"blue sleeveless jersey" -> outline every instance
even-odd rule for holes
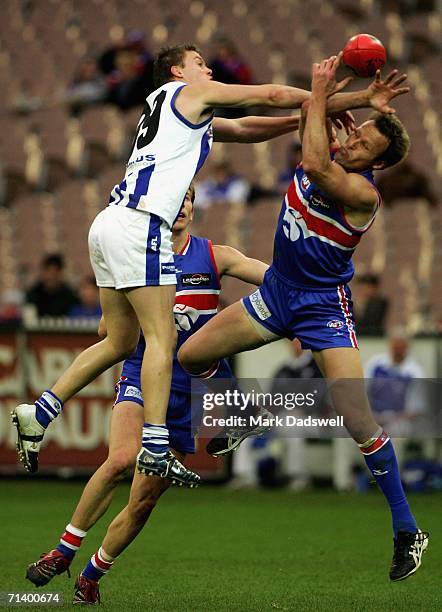
[[[192,377],[184,371],[177,359],[177,353],[182,344],[194,333],[212,318],[217,312],[221,287],[220,280],[213,253],[211,241],[205,238],[190,236],[180,253],[174,256],[177,280],[176,295],[174,309],[175,322],[178,333],[177,347],[174,355],[171,390],[183,391],[190,394]],[[141,335],[136,351],[123,365],[122,378],[126,377],[133,380],[135,376],[139,377],[145,346],[145,338]],[[233,374],[226,360],[222,360],[216,378],[232,378]]]
[[[348,283],[354,275],[354,268],[351,259],[356,247],[365,231],[371,226],[380,204],[380,197],[372,218],[364,227],[356,228],[349,224],[345,217],[343,207],[321,192],[308,178],[303,169],[302,164],[299,164],[284,200],[278,221],[274,244],[274,254],[271,269],[280,279],[297,288],[313,289],[330,288]],[[373,171],[366,171],[361,174],[374,186]]]

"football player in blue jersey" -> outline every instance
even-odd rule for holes
[[[137,345],[140,327],[147,341],[141,377],[144,399],[144,419],[142,445],[137,460],[138,469],[148,473],[166,474],[188,486],[198,486],[199,476],[182,466],[170,452],[167,426],[165,422],[176,333],[171,315],[176,281],[171,243],[171,228],[177,216],[189,184],[206,159],[213,139],[226,142],[255,142],[268,139],[293,130],[297,123],[296,118],[248,118],[233,120],[213,118],[213,108],[219,106],[265,106],[279,108],[298,108],[311,96],[309,91],[283,85],[227,85],[212,81],[210,69],[195,45],[181,45],[162,50],[156,59],[154,71],[157,89],[147,97],[123,179],[111,192],[108,206],[96,216],[89,233],[89,252],[100,293],[101,306],[107,322],[108,334],[106,338],[83,351],[57,381],[32,404],[20,404],[13,412],[13,420],[17,428],[19,457],[30,473],[38,470],[38,455],[46,428],[61,411],[65,403],[106,369],[130,355]],[[382,111],[389,96],[373,94],[373,88],[359,92],[336,94],[327,103],[328,112],[336,112],[349,106],[359,107],[369,103]],[[336,92],[346,84],[345,79],[336,85]]]
[[[357,344],[350,291],[347,284],[354,274],[351,258],[360,239],[372,224],[380,205],[380,196],[374,184],[373,171],[392,166],[406,157],[409,147],[409,136],[392,109],[383,114],[376,113],[351,133],[341,147],[337,142],[331,151],[326,111],[327,100],[334,90],[341,55],[313,65],[311,98],[303,104],[301,132],[302,144],[302,162],[298,167],[283,202],[275,237],[273,261],[260,288],[249,296],[224,310],[188,340],[179,351],[179,359],[185,369],[194,374],[213,371],[219,359],[245,350],[249,350],[282,337],[298,338],[305,349],[311,349],[322,374],[333,382],[331,392],[336,411],[343,416],[346,428],[361,449],[368,467],[386,498],[391,509],[394,537],[394,554],[389,577],[394,581],[406,579],[420,567],[422,555],[428,544],[428,534],[419,530],[402,487],[393,445],[387,434],[374,420],[363,383],[364,376]],[[408,88],[400,86],[407,76],[392,73],[382,82],[379,70],[373,84],[374,88],[406,93]]]
[[[141,336],[136,352],[124,363],[121,377],[116,386],[117,394],[111,418],[109,449],[109,456],[87,483],[80,500],[57,546],[28,567],[26,577],[37,586],[44,586],[55,576],[68,570],[76,553],[88,531],[108,509],[116,486],[134,466],[143,426],[143,397],[141,388],[140,375],[145,342]],[[260,261],[249,258],[230,246],[212,245],[210,240],[188,234],[193,217],[194,190],[192,185],[186,196],[183,207],[173,229],[173,245],[178,280],[174,311],[178,334],[178,346],[216,314],[221,287],[220,280],[225,275],[257,285],[261,284],[268,266]],[[141,475],[137,470],[135,474],[128,504],[111,523],[102,545],[94,554],[77,579],[73,603],[96,603],[99,599],[98,581],[111,567],[114,560],[133,540],[147,521],[159,498],[172,482],[167,478]],[[191,425],[191,378],[179,365],[175,354],[167,420],[174,454],[181,462],[187,453],[195,453],[195,442]],[[225,379],[233,378],[228,362],[223,361],[219,370],[219,375]],[[105,322],[102,318],[99,331],[102,338],[106,335]],[[260,432],[258,428],[248,434]]]

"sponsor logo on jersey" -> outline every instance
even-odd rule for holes
[[[182,286],[210,286],[212,279],[212,275],[209,273],[194,273],[190,274],[182,274],[181,279]]]
[[[344,322],[339,320],[331,320],[327,323],[327,327],[334,329],[342,329],[343,326],[344,328]]]
[[[176,270],[175,265],[172,263],[162,263],[161,266],[161,274],[174,274]]]
[[[142,163],[146,163],[150,164],[155,162],[156,156],[153,154],[146,154],[148,155],[143,155],[139,156],[135,159],[127,163],[126,167],[128,168],[133,165],[135,164]]]
[[[152,251],[157,251],[158,247],[158,237],[156,236],[154,236],[151,241],[150,247]]]
[[[140,389],[134,386],[127,386],[124,391],[124,397],[135,397],[140,400],[144,400],[143,399],[142,393]]]
[[[268,308],[264,300],[263,299],[259,289],[252,294],[248,297],[253,308],[260,319],[263,320],[267,319],[271,317],[271,313]]]
[[[325,208],[330,208],[330,205],[324,201],[322,197],[318,195],[315,195],[310,198],[310,200],[311,204],[317,206],[321,206]]]

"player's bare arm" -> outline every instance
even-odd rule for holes
[[[328,195],[348,208],[366,212],[368,219],[378,202],[378,193],[364,177],[353,173],[347,173],[340,165],[330,160],[329,143],[329,136],[326,123],[326,105],[327,97],[334,91],[336,69],[338,62],[338,58],[331,58],[318,64],[314,64],[312,78],[312,94],[309,104],[302,141],[303,149],[303,167],[308,177],[322,190]]]
[[[291,132],[298,130],[300,122],[300,115],[288,117],[269,117],[251,116],[234,119],[227,119],[219,117],[215,117],[212,121],[214,141],[225,142],[253,143],[266,141]]]
[[[263,262],[246,256],[236,249],[230,246],[222,245],[214,245],[213,250],[215,259],[220,276],[224,275],[233,277],[248,283],[256,285],[261,285],[263,281],[265,273],[269,266]]]
[[[389,105],[391,100],[410,91],[409,86],[399,87],[408,78],[406,73],[401,74],[395,69],[390,72],[383,80],[381,77],[381,71],[378,70],[372,83],[364,90],[353,92],[332,94],[327,103],[327,113],[330,114],[350,109],[365,108],[372,108],[377,111],[382,113],[395,114],[395,109]],[[339,66],[342,55],[342,52],[336,57],[336,68]]]

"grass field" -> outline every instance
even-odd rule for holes
[[[389,513],[380,494],[359,495],[317,491],[300,493],[277,491],[231,492],[222,488],[202,487],[196,491],[173,490],[167,493],[144,530],[101,583],[102,606],[107,610],[133,610],[186,612],[286,610],[311,611],[419,610],[430,611],[442,610],[441,572],[442,568],[442,495],[415,496],[410,499],[421,526],[431,532],[430,545],[422,567],[416,575],[401,583],[389,583],[388,572],[392,551]],[[2,531],[1,591],[34,591],[34,586],[23,578],[27,564],[36,560],[41,552],[53,548],[69,519],[82,487],[82,483],[47,481],[3,481],[0,512]],[[66,608],[71,607],[74,578],[100,543],[108,522],[126,502],[129,485],[123,484],[117,494],[109,512],[88,535],[73,565],[73,576],[70,580],[64,575],[56,578],[43,590],[63,593]],[[38,605],[38,609],[58,609],[50,607]]]

